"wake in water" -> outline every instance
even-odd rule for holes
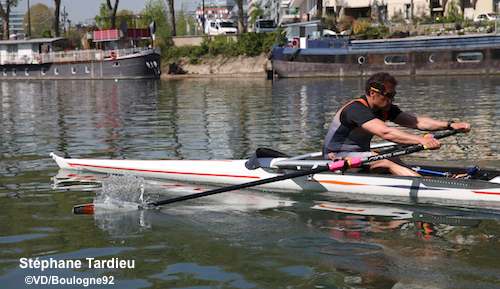
[[[94,205],[99,205],[100,208],[107,208],[111,210],[122,209],[137,209],[138,205],[143,203],[145,183],[144,178],[135,176],[129,173],[122,176],[112,175],[102,181],[102,189],[100,194],[94,199]]]

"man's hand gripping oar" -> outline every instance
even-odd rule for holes
[[[336,171],[344,169],[355,168],[371,162],[409,154],[424,150],[429,148],[420,145],[416,145],[414,146],[393,152],[362,158],[352,158],[333,162],[326,165],[307,170],[303,170],[291,173],[269,178],[212,190],[165,200],[152,202],[137,206],[141,209],[144,209],[177,202],[203,197],[207,196],[256,186],[265,184],[294,178],[329,171]],[[94,210],[94,204],[88,204],[73,207],[73,212],[76,214],[93,214]],[[461,132],[465,132],[465,130],[450,130],[432,136],[437,139],[453,135]]]

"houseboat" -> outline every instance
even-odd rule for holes
[[[278,77],[355,76],[370,75],[383,70],[394,75],[445,75],[468,74],[493,74],[500,73],[500,36],[493,33],[487,33],[464,35],[430,36],[421,36],[366,40],[354,40],[349,37],[335,35],[326,37],[318,21],[307,23],[297,23],[287,28],[287,40],[285,45],[274,45],[272,52],[272,68]]]
[[[151,38],[151,33],[149,29],[124,29],[97,30],[88,34],[87,44],[93,43],[86,49],[77,49],[69,47],[69,38],[13,39],[0,41],[0,80],[12,80],[35,79],[49,80],[58,79],[136,79],[159,78],[161,73],[161,56],[159,50],[149,47],[140,47],[138,44],[140,40],[147,40]],[[91,45],[96,48],[90,49]]]

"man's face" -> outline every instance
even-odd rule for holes
[[[379,97],[379,107],[383,110],[387,111],[389,110],[391,105],[394,101],[395,86],[391,83],[387,82],[385,83],[384,84],[385,88],[385,92],[383,93],[378,93]]]

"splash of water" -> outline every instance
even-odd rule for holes
[[[143,199],[145,183],[144,178],[135,176],[130,173],[126,173],[124,176],[112,175],[102,182],[102,190],[101,192],[94,201],[94,204],[138,204],[143,203]]]

